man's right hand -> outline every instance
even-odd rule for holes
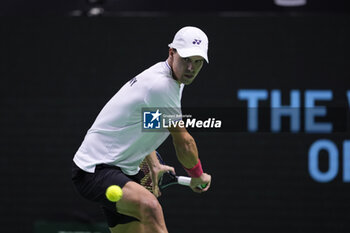
[[[200,177],[196,178],[192,177],[190,187],[194,192],[199,193],[206,192],[209,188],[211,184],[211,177],[210,175],[206,173],[202,173],[202,175]],[[204,187],[205,185],[205,188],[201,188],[199,187]]]

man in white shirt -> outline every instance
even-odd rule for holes
[[[190,85],[203,66],[204,60],[208,62],[207,52],[208,48],[208,39],[204,32],[198,28],[189,26],[183,28],[176,33],[173,41],[169,46],[169,55],[166,61],[158,63],[138,75],[125,84],[105,106],[97,117],[94,123],[87,133],[83,142],[73,159],[73,181],[79,193],[86,198],[99,203],[104,210],[110,229],[112,233],[166,233],[167,231],[161,206],[155,196],[159,195],[158,186],[154,185],[154,195],[139,184],[140,178],[139,165],[145,159],[150,167],[153,184],[157,184],[159,175],[167,171],[174,172],[174,168],[159,164],[155,151],[171,133],[178,160],[192,178],[191,185],[192,190],[199,193],[207,191],[210,186],[211,176],[203,172],[195,141],[185,128],[177,126],[161,131],[143,132],[142,127],[142,109],[148,107],[167,109],[168,114],[181,115],[181,98],[184,85]],[[119,185],[123,191],[123,198],[116,204],[108,201],[105,196],[105,190],[111,185]],[[206,186],[203,190],[197,187]]]

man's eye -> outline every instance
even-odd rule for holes
[[[191,60],[188,58],[184,58],[182,59],[186,62],[189,62]]]

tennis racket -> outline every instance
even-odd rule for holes
[[[191,181],[191,177],[181,176],[177,176],[171,172],[165,172],[160,178],[158,184],[158,185],[161,191],[162,190],[172,185],[177,185],[177,184],[186,186],[190,186]],[[151,178],[150,169],[146,161],[144,159],[140,165],[140,168],[144,174],[145,175],[141,180],[141,185],[145,187],[148,190],[152,192],[152,180]],[[161,164],[166,165],[162,158],[158,152],[156,152],[157,157],[160,163]]]

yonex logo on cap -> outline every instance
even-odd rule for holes
[[[200,45],[200,44],[202,41],[203,40],[193,39],[195,40],[191,43],[194,44]]]

